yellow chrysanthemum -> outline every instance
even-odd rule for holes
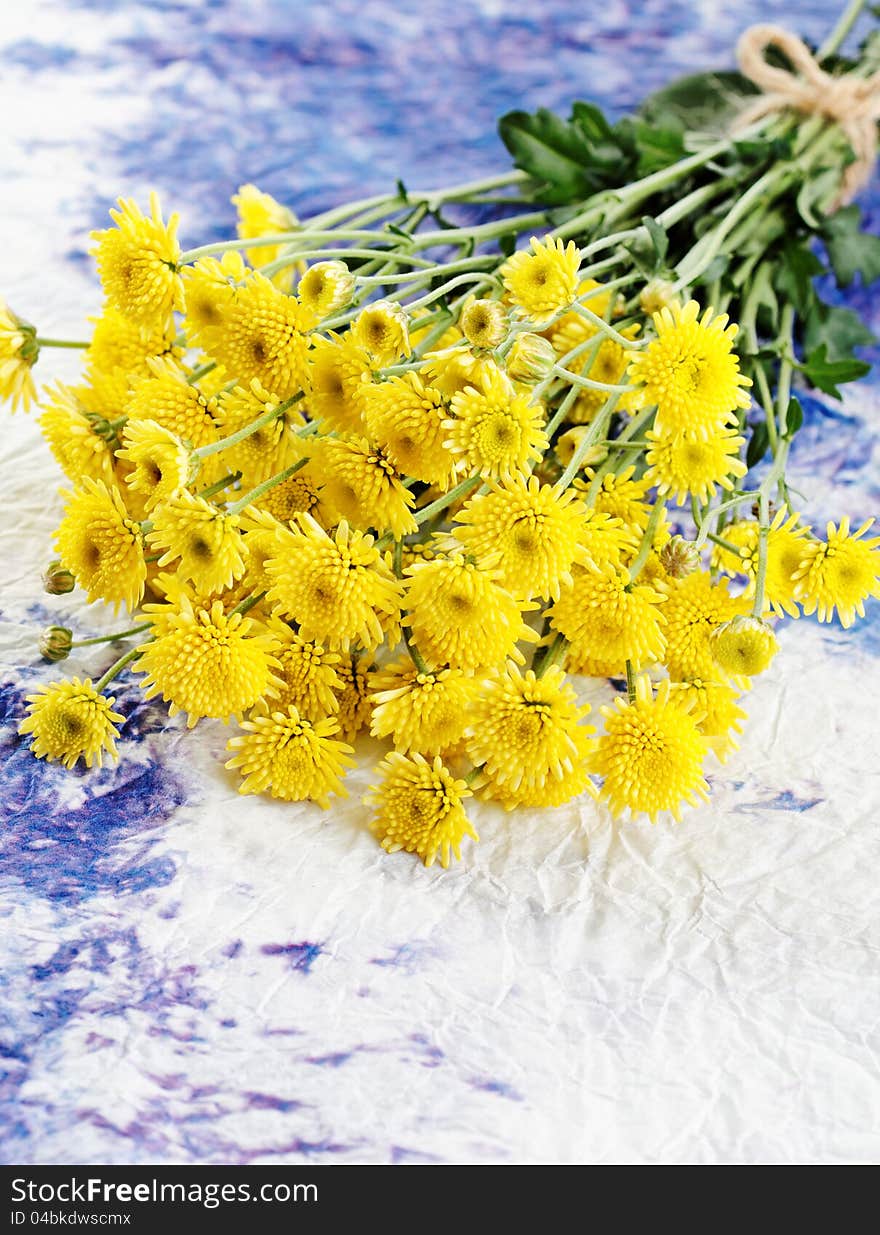
[[[60,559],[87,593],[88,601],[103,600],[117,608],[122,602],[131,610],[137,606],[142,596],[146,574],[141,526],[129,517],[118,492],[101,482],[86,478],[68,498],[63,519],[55,538]]]
[[[451,853],[460,860],[460,847],[465,834],[476,841],[478,837],[461,804],[471,793],[464,781],[457,780],[437,755],[431,764],[420,755],[407,756],[393,751],[378,767],[382,780],[372,788],[364,800],[377,810],[370,827],[388,853],[404,850],[417,853],[426,867],[432,866],[439,852],[441,865],[447,869]]]
[[[236,288],[244,283],[249,271],[239,252],[230,249],[219,258],[208,257],[199,260],[182,271],[185,305],[184,331],[190,345],[201,339],[206,328],[219,326],[235,295]]]
[[[746,475],[747,467],[738,455],[745,441],[734,428],[719,428],[708,436],[695,435],[689,432],[647,430],[646,437],[652,444],[646,453],[647,470],[644,478],[652,485],[656,485],[659,496],[673,498],[680,507],[692,495],[705,505],[715,495],[718,485],[728,491],[733,489],[733,479]]]
[[[344,740],[351,742],[363,730],[370,726],[372,714],[372,698],[370,692],[371,676],[375,667],[370,657],[351,653],[341,658],[336,670],[341,685],[334,690],[338,707],[335,717],[340,726]]]
[[[515,597],[525,599],[558,597],[562,584],[571,584],[571,567],[579,555],[580,538],[586,526],[586,510],[573,491],[560,492],[548,485],[541,485],[536,477],[519,476],[492,486],[489,493],[473,497],[456,517],[455,535],[469,553],[475,556],[479,565],[498,570],[500,584]]]
[[[331,512],[323,503],[322,496],[324,479],[315,461],[310,459],[301,468],[286,480],[266,491],[256,502],[257,507],[272,514],[280,523],[285,524],[293,520],[297,513],[309,513],[323,526],[331,526],[335,520]]]
[[[763,620],[745,615],[739,615],[724,623],[713,631],[709,641],[710,649],[716,663],[727,675],[750,677],[757,676],[767,668],[778,650],[778,643],[774,632]]]
[[[736,704],[740,694],[733,685],[716,681],[708,683],[698,679],[692,682],[672,683],[669,696],[674,702],[683,698],[691,701],[692,715],[709,746],[720,762],[724,763],[730,754],[739,747],[736,739],[742,732],[741,722],[747,719],[747,713]]]
[[[646,813],[654,823],[659,812],[668,811],[679,821],[683,804],[696,805],[699,798],[708,799],[708,787],[701,770],[709,747],[690,712],[693,700],[671,694],[671,684],[664,680],[654,697],[649,679],[645,674],[636,680],[636,697],[632,704],[619,697],[612,706],[601,709],[605,719],[605,729],[592,760],[592,770],[605,778],[599,796],[617,817],[628,809],[634,813]]]
[[[153,529],[147,534],[151,546],[163,552],[158,564],[161,569],[173,562],[180,578],[192,581],[201,594],[228,588],[245,573],[246,566],[238,516],[226,513],[206,500],[181,489],[169,499],[156,507],[152,514]]]
[[[446,415],[444,398],[439,390],[425,385],[417,373],[408,374],[364,387],[363,402],[367,429],[372,439],[381,445],[397,468],[406,475],[430,484],[447,485],[454,468],[454,458],[444,445],[446,434],[443,424]]]
[[[147,699],[159,694],[170,706],[170,714],[187,713],[187,727],[193,727],[201,717],[216,717],[227,721],[281,689],[282,683],[273,671],[279,667],[270,651],[271,637],[267,634],[251,634],[254,625],[251,619],[236,613],[226,614],[220,599],[204,605],[193,605],[187,597],[181,596],[174,605],[152,606],[154,639],[147,644],[138,662],[138,669],[147,675],[142,685]]]
[[[662,659],[665,647],[663,627],[662,594],[641,583],[631,584],[629,572],[610,563],[585,569],[575,568],[573,586],[565,588],[549,611],[551,627],[569,640],[569,661],[572,671],[594,676],[614,676],[623,672],[628,659],[637,670]]]
[[[437,390],[446,400],[470,387],[480,389],[498,373],[498,366],[490,356],[478,355],[464,347],[456,347],[452,350],[444,349],[427,353],[420,371],[432,388]]]
[[[124,415],[133,382],[140,379],[128,377],[121,369],[116,369],[109,373],[105,373],[89,367],[83,374],[85,381],[70,389],[87,415],[110,421],[116,421]],[[108,441],[111,435],[108,431]]]
[[[29,705],[29,715],[21,722],[18,733],[32,736],[30,747],[36,757],[59,762],[71,769],[79,758],[83,758],[87,766],[102,766],[105,752],[115,761],[118,757],[115,742],[119,735],[116,725],[123,723],[125,718],[112,710],[115,698],[107,698],[95,690],[90,679],[74,678],[41,686],[35,694],[26,696]]]
[[[348,336],[341,337],[331,334],[329,338],[316,338],[308,357],[309,389],[308,404],[311,415],[324,421],[327,429],[342,432],[363,432],[363,397],[372,377],[372,369],[367,353]]]
[[[738,356],[732,350],[737,328],[725,315],[716,316],[710,307],[701,318],[699,305],[693,299],[681,307],[677,304],[652,315],[657,337],[630,358],[628,378],[641,387],[631,406],[657,406],[655,429],[690,433],[696,436],[710,436],[730,421],[735,408],[748,408],[750,400],[745,390],[752,382],[739,372]]]
[[[809,527],[800,525],[800,516],[783,507],[775,514],[768,530],[766,551],[765,600],[768,610],[781,617],[785,614],[797,618],[799,610],[795,597],[797,585],[796,575],[803,562],[806,539],[810,533]],[[747,576],[748,584],[745,595],[749,597],[754,595],[758,570],[760,531],[758,521],[745,520],[724,526],[722,535],[725,541],[738,548],[737,555],[722,546],[714,546],[711,565],[730,574]]]
[[[319,322],[346,306],[351,300],[356,284],[355,278],[342,261],[333,261],[320,262],[308,268],[303,274],[297,287],[297,294],[301,304],[312,313]]]
[[[378,368],[393,364],[398,360],[411,354],[411,346],[408,335],[408,320],[404,311],[399,305],[389,301],[377,301],[364,308],[351,326],[351,336],[355,344],[365,350]]]
[[[850,520],[845,516],[837,526],[832,522],[827,523],[825,542],[810,539],[804,542],[801,565],[795,573],[796,595],[808,616],[817,611],[819,621],[831,621],[836,611],[842,625],[847,629],[854,622],[856,615],[864,617],[864,602],[870,597],[880,596],[880,537],[862,539],[875,521],[870,518],[854,532],[850,532]]]
[[[101,283],[111,305],[137,323],[164,325],[173,310],[182,310],[184,306],[183,287],[178,268],[180,248],[177,238],[178,215],[173,214],[167,224],[162,220],[158,195],[150,193],[150,217],[145,216],[132,199],[118,199],[119,210],[111,210],[110,215],[117,226],[91,233],[96,246],[90,251],[96,258]]]
[[[207,399],[189,382],[181,369],[174,362],[152,360],[149,364],[151,376],[138,382],[126,404],[125,413],[131,420],[152,420],[194,448],[213,443],[218,439],[216,420],[217,413],[216,402]]]
[[[580,251],[571,240],[566,244],[560,239],[531,237],[531,252],[527,249],[514,253],[503,265],[500,272],[506,290],[519,316],[527,317],[539,326],[572,303],[578,293],[578,272],[581,260]]]
[[[469,711],[467,749],[475,765],[485,765],[485,773],[497,784],[517,793],[521,787],[540,788],[549,780],[559,780],[572,773],[578,764],[583,764],[593,748],[594,727],[580,723],[590,710],[589,704],[578,706],[574,691],[560,668],[551,666],[540,678],[530,669],[524,674],[514,665],[509,664],[484,683],[481,695]]]
[[[559,777],[549,777],[540,785],[523,781],[514,791],[509,784],[496,781],[490,776],[483,774],[479,786],[479,796],[498,803],[508,811],[522,807],[543,808],[559,807],[586,792],[595,798],[599,791],[590,778],[589,760],[585,758],[573,764],[570,771],[566,771]]]
[[[418,562],[407,568],[407,584],[405,606],[409,611],[403,621],[410,629],[418,649],[429,664],[436,667],[445,665],[464,670],[474,670],[498,665],[509,656],[522,663],[522,656],[515,646],[519,640],[535,641],[538,636],[524,623],[521,606],[497,582],[493,572],[480,568],[460,553],[426,562]]]
[[[288,801],[313,800],[327,810],[330,794],[348,796],[341,779],[353,764],[351,747],[335,737],[340,728],[335,720],[326,718],[313,721],[303,718],[292,704],[285,712],[277,710],[267,716],[258,716],[241,724],[246,733],[230,739],[227,749],[235,754],[226,764],[227,769],[239,769],[243,779],[239,792],[246,794],[269,791],[273,797]]]
[[[320,642],[333,650],[347,650],[354,641],[369,649],[378,646],[384,639],[380,616],[396,616],[400,606],[400,589],[375,545],[373,537],[353,531],[344,520],[331,537],[308,514],[299,514],[291,530],[280,530],[277,539],[277,555],[266,562],[267,572],[275,581],[268,598],[282,613],[298,622],[302,637]]]
[[[543,431],[544,409],[540,403],[532,403],[530,395],[518,393],[505,375],[497,369],[487,375],[480,389],[472,386],[454,395],[451,402],[451,418],[443,421],[447,436],[445,445],[461,462],[467,470],[489,477],[506,479],[527,468],[530,463],[539,459],[548,446],[547,439]]]
[[[663,583],[661,587],[667,598],[664,608],[666,647],[664,661],[673,680],[713,680],[719,675],[708,643],[713,630],[737,615],[747,613],[750,607],[746,598],[729,596],[727,578],[714,583],[707,571],[699,570],[681,579]]]
[[[128,419],[124,429],[124,447],[116,455],[132,465],[125,482],[132,489],[144,495],[146,510],[167,500],[187,483],[190,467],[190,454],[176,436],[155,421]]]
[[[74,482],[86,477],[103,481],[111,488],[114,482],[114,454],[107,437],[97,430],[101,426],[88,416],[75,391],[59,382],[54,388],[48,388],[44,396],[43,411],[39,421],[41,431],[57,461],[67,476]]]
[[[339,705],[335,692],[343,687],[343,682],[336,670],[342,659],[338,653],[329,651],[319,644],[305,639],[287,623],[274,616],[269,622],[267,628],[272,637],[271,650],[279,665],[278,675],[283,681],[275,706],[283,708],[294,706],[302,717],[311,721],[316,721],[338,711]]]
[[[443,669],[430,672],[420,671],[408,657],[392,663],[374,674],[371,681],[373,709],[371,731],[375,737],[391,737],[399,751],[419,750],[426,754],[438,754],[456,744],[461,738],[469,718],[470,709],[479,695],[480,685],[477,680],[458,669]]]
[[[149,375],[148,360],[177,354],[174,344],[175,330],[172,322],[153,322],[141,323],[131,319],[111,305],[106,305],[100,317],[88,319],[95,324],[91,340],[84,354],[85,364],[89,369],[101,374],[120,373],[131,379]]]
[[[589,431],[589,425],[576,425],[554,440],[554,449],[561,466],[567,467],[577,451],[581,446],[584,437]],[[609,449],[600,443],[588,448],[580,462],[580,468],[585,469],[603,462],[607,457]],[[573,482],[576,486],[581,483],[578,478]]]
[[[380,532],[390,531],[396,539],[416,531],[418,526],[412,512],[415,497],[404,487],[400,477],[385,452],[362,437],[352,437],[325,438],[315,447],[315,459],[324,484],[322,497],[338,514],[359,530],[374,528]]]
[[[301,444],[294,430],[304,424],[298,405],[293,405],[256,431],[223,451],[224,465],[231,471],[239,471],[243,488],[247,491],[288,467],[301,456]],[[219,429],[221,438],[231,436],[279,406],[283,401],[279,396],[265,389],[257,379],[253,379],[248,386],[237,386],[219,397]]]
[[[303,389],[306,378],[307,337],[305,331],[311,327],[311,315],[304,312],[295,297],[284,294],[260,273],[251,273],[227,303],[223,304],[219,321],[205,326],[201,332],[202,346],[211,358],[222,364],[244,382],[256,378],[279,398],[286,399]]]
[[[238,213],[237,233],[242,240],[250,240],[296,230],[300,224],[296,214],[271,196],[249,183],[241,186],[231,200]],[[259,267],[276,261],[284,253],[284,244],[253,247],[246,249],[246,256],[251,265]],[[274,284],[284,291],[290,290],[295,272],[295,263],[272,276]]]
[[[464,336],[473,347],[484,350],[493,350],[503,342],[508,332],[508,320],[506,311],[500,302],[487,299],[470,298],[465,304],[459,318],[459,326]]]
[[[632,465],[618,474],[610,472],[604,475],[593,495],[592,506],[594,510],[622,520],[623,524],[641,534],[646,529],[652,507],[645,497],[651,485],[645,476],[635,479],[635,469]],[[587,478],[592,483],[595,474],[592,469],[587,469]],[[581,488],[576,482],[575,488]]]
[[[624,384],[629,357],[622,344],[609,337],[597,340],[601,328],[577,313],[570,313],[561,319],[549,332],[550,341],[561,362],[568,370],[608,385]],[[585,388],[580,390],[568,414],[568,420],[575,424],[589,424],[608,398],[607,392]],[[597,315],[605,316],[611,294],[605,291],[598,295],[591,295],[585,304]],[[624,338],[634,339],[640,330],[637,323],[623,329]],[[598,287],[594,280],[584,280],[579,287],[579,295]],[[626,393],[618,403],[619,409],[626,405],[630,396]],[[579,355],[569,360],[567,355],[578,348],[582,349]],[[595,339],[591,347],[582,346]]]
[[[17,317],[0,298],[0,399],[8,400],[15,411],[20,404],[26,411],[36,399],[36,389],[32,375],[32,367],[39,354],[35,329]]]

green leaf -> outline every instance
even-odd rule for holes
[[[816,296],[811,282],[815,276],[824,273],[825,267],[803,241],[791,240],[784,246],[776,269],[774,283],[776,289],[792,302],[798,315],[802,317],[806,316]]]
[[[839,190],[840,180],[840,171],[839,167],[825,169],[817,173],[805,177],[797,194],[796,205],[799,215],[811,230],[816,231],[821,228],[827,209]]]
[[[835,361],[852,358],[853,348],[861,346],[870,346],[876,342],[875,336],[855,311],[839,306],[829,306],[816,297],[807,318],[804,333],[804,345],[809,352],[824,343],[827,348],[828,358]]]
[[[735,115],[757,94],[757,88],[739,73],[722,71],[701,73],[682,78],[648,96],[639,109],[639,116],[649,124],[660,129],[674,128],[682,132],[698,132],[720,136],[727,133]]]
[[[661,170],[684,158],[687,153],[682,132],[676,128],[662,128],[637,120],[632,123],[632,132],[638,157],[635,175],[640,178]]]
[[[863,283],[867,285],[880,277],[880,237],[863,231],[861,227],[861,209],[853,204],[838,210],[827,219],[822,229],[822,237],[825,243],[838,286],[848,287],[857,273],[861,274]]]
[[[791,440],[803,424],[804,415],[802,407],[799,400],[793,395],[790,399],[786,414],[783,435],[787,440]]]
[[[750,469],[763,459],[767,451],[769,443],[769,437],[766,422],[762,421],[754,426],[746,453],[746,465]]]
[[[823,343],[808,353],[805,361],[798,367],[812,386],[837,399],[842,397],[837,386],[857,379],[865,375],[871,366],[854,358],[834,361],[829,360],[827,354],[827,345]]]
[[[644,237],[640,236],[624,246],[631,255],[642,273],[650,277],[658,272],[662,267],[668,251],[669,239],[665,229],[649,216],[643,216],[641,222],[647,233]]]
[[[404,183],[399,177],[396,181],[396,187],[397,193],[404,203],[409,202],[408,194]]]

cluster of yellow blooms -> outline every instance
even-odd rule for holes
[[[88,343],[81,385],[55,385],[40,396],[42,430],[70,485],[46,587],[137,612],[138,643],[95,684],[75,678],[40,688],[21,727],[38,758],[102,764],[125,725],[103,688],[127,664],[192,727],[204,716],[236,721],[227,766],[241,775],[240,791],[328,805],[352,763],[354,737],[363,729],[391,743],[368,798],[380,844],[447,865],[465,837],[478,838],[465,808],[473,793],[511,808],[555,806],[588,792],[618,813],[673,814],[707,796],[706,760],[728,757],[745,716],[739,701],[778,648],[770,621],[801,612],[850,624],[880,587],[878,540],[843,520],[820,538],[784,503],[765,518],[739,488],[748,385],[734,349],[736,326],[659,284],[628,300],[591,278],[579,248],[551,235],[497,263],[478,286],[431,310],[432,295],[412,300],[404,276],[386,282],[336,258],[305,265],[294,217],[250,185],[237,194],[240,244],[185,255],[154,197],[148,217],[126,200],[93,245],[106,302]],[[34,329],[0,305],[0,393],[26,405],[37,397],[30,372],[41,343]],[[597,732],[574,689],[580,674],[627,681]],[[689,501],[697,519],[696,540],[674,534],[666,504]],[[73,645],[71,631],[55,626],[43,638],[46,658],[62,659]]]

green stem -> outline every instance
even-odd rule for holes
[[[833,29],[824,41],[818,50],[817,57],[820,61],[836,53],[857,21],[863,10],[865,0],[851,0],[851,1]]]
[[[269,478],[249,491],[234,503],[227,507],[227,513],[235,516],[271,489],[284,482],[305,466],[308,461],[308,457],[303,457],[295,463]]]
[[[629,588],[635,582],[650,554],[659,522],[665,509],[665,504],[658,498],[652,509],[636,557],[628,568],[630,577]]]
[[[569,642],[562,633],[556,633],[555,637],[547,647],[537,664],[533,668],[536,678],[540,678],[553,666],[557,664],[564,656],[569,646]]]
[[[39,347],[74,349],[85,349],[90,346],[90,342],[55,339],[37,336],[34,343]]]
[[[106,635],[98,636],[83,640],[74,641],[71,645],[72,648],[77,648],[95,645],[106,642],[115,642],[145,632],[151,628],[151,623],[145,623],[126,630]]]
[[[128,651],[117,660],[94,685],[94,688],[97,693],[101,693],[105,686],[113,679],[121,673],[124,668],[141,654],[145,644],[141,644],[136,647]]]
[[[266,591],[263,591],[249,595],[231,610],[230,617],[234,614],[243,615],[260,602],[266,596]]]
[[[618,393],[612,393],[588,429],[568,465],[554,486],[557,491],[562,492],[568,487],[580,468],[582,462],[590,449],[600,438],[604,438],[610,420],[620,396]]]
[[[635,676],[631,660],[627,659],[625,666],[628,703],[633,704],[636,698]]]
[[[276,407],[268,410],[248,425],[227,437],[199,448],[192,452],[192,459],[200,460],[222,451],[243,441],[266,425],[271,423],[282,415],[291,407],[304,397],[304,392],[300,392]]]
[[[445,494],[416,513],[416,520],[420,526],[439,512],[445,510],[457,500],[471,492],[483,482],[480,476],[472,476],[460,482]]]

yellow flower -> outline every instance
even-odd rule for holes
[[[618,696],[613,706],[600,709],[605,717],[605,729],[592,760],[592,770],[605,778],[599,799],[606,801],[615,817],[628,808],[632,813],[646,813],[654,823],[659,812],[668,811],[679,821],[683,804],[696,805],[698,798],[708,799],[708,787],[701,770],[709,746],[691,714],[692,699],[672,694],[670,682],[664,680],[654,697],[649,679],[644,675],[636,680],[636,699],[631,704]]]
[[[480,389],[471,386],[452,396],[451,417],[443,422],[448,435],[445,444],[468,470],[489,477],[506,479],[527,468],[530,463],[539,459],[549,444],[543,431],[544,411],[541,403],[532,403],[529,395],[517,393],[509,379],[497,369],[487,375]]]
[[[344,520],[331,537],[307,514],[298,514],[292,530],[280,530],[277,537],[277,555],[267,561],[266,568],[274,583],[268,598],[283,613],[296,621],[304,638],[320,642],[333,650],[347,650],[355,640],[368,650],[377,647],[384,639],[380,616],[396,616],[399,610],[400,590],[374,543],[373,537],[352,531]]]
[[[230,587],[245,573],[246,566],[238,516],[227,514],[206,500],[183,489],[154,509],[152,516],[153,529],[148,536],[150,545],[164,552],[158,563],[160,569],[176,561],[176,572],[181,578],[192,581],[200,593],[204,594]]]
[[[593,510],[620,519],[627,526],[638,531],[639,535],[646,529],[652,507],[646,500],[646,494],[651,485],[645,476],[634,480],[635,469],[631,466],[619,474],[609,473],[603,476],[593,498]],[[586,474],[591,483],[594,478],[593,469],[588,469]]]
[[[177,238],[178,215],[172,215],[167,224],[163,222],[157,193],[150,193],[150,217],[144,216],[132,199],[119,199],[119,210],[109,211],[116,227],[91,233],[96,246],[90,251],[96,258],[99,275],[109,303],[134,322],[160,326],[166,323],[172,311],[184,309],[183,287],[178,268],[180,248]]]
[[[242,485],[245,490],[251,489],[289,466],[301,456],[301,446],[294,430],[304,424],[298,405],[294,405],[255,432],[223,450],[224,466],[230,471],[240,471]],[[284,402],[279,396],[265,389],[257,379],[253,379],[247,387],[237,386],[230,392],[223,393],[219,399],[219,429],[221,437],[231,436]]]
[[[601,328],[576,313],[571,313],[562,318],[550,332],[550,341],[562,364],[570,371],[610,385],[618,385],[624,382],[629,356],[619,342],[608,337],[594,343],[571,360],[566,358],[569,353],[596,338]],[[607,391],[581,389],[568,414],[569,421],[576,424],[589,424],[608,398]],[[587,305],[597,315],[604,316],[608,310],[609,293],[589,297]],[[638,334],[639,326],[635,324],[623,330],[623,336],[632,340]],[[586,280],[580,285],[579,294],[600,286],[592,280]],[[619,402],[619,408],[627,402],[630,395],[625,395]]]
[[[476,557],[478,565],[498,570],[500,584],[514,596],[522,599],[558,597],[562,584],[571,585],[571,566],[584,553],[579,551],[579,541],[586,525],[586,510],[573,491],[559,492],[548,485],[540,485],[536,477],[518,476],[493,486],[489,493],[473,497],[456,517],[455,535],[468,552]]]
[[[348,796],[341,779],[351,765],[352,748],[335,737],[339,728],[335,720],[322,719],[312,722],[301,716],[292,704],[286,712],[278,711],[243,722],[242,728],[248,732],[230,739],[227,749],[235,753],[225,766],[230,769],[239,769],[243,777],[239,792],[246,794],[270,791],[272,797],[290,801],[314,800],[324,809],[329,808],[329,794]]]
[[[522,657],[515,645],[521,638],[534,642],[537,636],[524,622],[520,605],[497,582],[493,572],[481,569],[460,554],[454,555],[414,564],[405,571],[408,578],[405,606],[409,611],[404,619],[421,654],[433,666],[447,665],[464,670],[474,670],[498,664],[510,656],[522,663]]]
[[[746,474],[747,466],[738,456],[745,440],[735,429],[719,428],[706,438],[687,432],[647,430],[646,437],[652,444],[644,457],[648,466],[644,477],[650,484],[657,486],[659,496],[674,498],[680,507],[692,494],[704,505],[715,495],[718,485],[730,492],[733,488],[733,477],[739,478]]]
[[[632,406],[657,406],[655,429],[691,433],[695,436],[711,436],[731,420],[731,413],[738,408],[748,408],[750,401],[743,388],[750,386],[752,381],[739,373],[738,358],[732,349],[737,327],[728,323],[727,315],[716,316],[710,308],[701,317],[698,304],[691,299],[683,308],[676,304],[653,315],[657,338],[631,357],[628,377],[642,388]]]
[[[266,491],[256,502],[256,507],[269,513],[282,524],[288,523],[299,513],[309,513],[322,525],[330,526],[334,521],[331,513],[325,506],[322,499],[323,477],[314,461],[310,459],[306,464],[286,480]]]
[[[716,681],[708,683],[698,679],[692,682],[672,683],[669,696],[675,701],[683,698],[691,700],[692,715],[709,746],[720,762],[724,763],[732,752],[738,748],[736,737],[742,733],[741,721],[747,719],[746,713],[737,705],[738,691],[733,685]]]
[[[337,700],[338,710],[335,717],[341,727],[342,735],[346,741],[353,741],[359,732],[370,724],[372,712],[372,700],[369,692],[369,688],[373,666],[369,657],[361,657],[354,652],[341,659],[336,671],[341,684],[334,691]]]
[[[0,298],[0,398],[9,400],[14,411],[20,404],[26,411],[36,399],[36,390],[31,370],[39,354],[35,329],[17,317]]]
[[[301,304],[312,313],[317,321],[323,320],[347,305],[351,300],[355,286],[355,279],[343,262],[334,260],[316,263],[304,272],[297,287],[297,294]]]
[[[524,781],[514,790],[508,783],[499,782],[484,773],[479,788],[481,798],[487,798],[500,804],[508,811],[521,807],[545,808],[559,806],[586,792],[593,797],[598,797],[598,790],[590,778],[589,762],[586,758],[574,763],[570,770],[557,777],[549,777],[541,784]]]
[[[662,594],[641,583],[631,584],[629,572],[610,563],[575,571],[573,585],[565,589],[549,611],[551,627],[563,635],[570,643],[569,654],[572,671],[594,676],[615,676],[623,671],[628,659],[637,670],[662,659],[665,646],[663,628]]]
[[[415,498],[403,485],[400,477],[382,449],[374,447],[365,438],[352,436],[345,438],[324,438],[315,447],[315,459],[324,484],[322,498],[354,527],[364,531],[371,526],[380,532],[390,531],[396,539],[416,531],[418,526],[411,512]]]
[[[226,720],[252,707],[266,696],[275,694],[283,685],[273,672],[279,665],[270,652],[271,638],[268,634],[251,634],[253,621],[237,613],[225,614],[222,602],[215,599],[210,604],[194,605],[182,594],[174,605],[152,606],[154,640],[147,644],[137,664],[147,675],[142,685],[147,699],[159,694],[170,704],[170,714],[187,713],[187,727],[193,727],[201,717],[215,717]]]
[[[185,302],[184,332],[190,344],[197,342],[202,336],[205,329],[221,324],[225,313],[234,299],[237,287],[243,284],[249,272],[240,254],[231,249],[217,258],[208,257],[199,260],[182,271]]]
[[[369,359],[365,351],[347,335],[343,337],[331,334],[329,338],[316,338],[308,359],[309,387],[308,406],[313,417],[322,419],[326,429],[344,432],[363,432],[362,400],[372,376]]]
[[[190,467],[190,454],[176,436],[155,421],[128,419],[124,429],[124,448],[117,452],[118,457],[130,463],[132,467],[126,478],[126,484],[135,491],[144,494],[146,510],[165,501],[186,484]]]
[[[102,482],[85,478],[73,494],[69,494],[64,516],[55,538],[60,559],[87,593],[89,602],[100,599],[112,604],[115,610],[123,602],[131,610],[137,606],[143,593],[146,571],[140,525],[129,518],[118,492],[110,489]]]
[[[500,272],[506,289],[518,316],[530,318],[536,325],[541,326],[573,302],[578,292],[578,272],[581,260],[580,251],[571,240],[566,246],[561,239],[531,237],[531,252],[526,249],[513,254],[503,265]]]
[[[497,301],[485,299],[472,299],[463,307],[459,320],[459,326],[464,336],[473,347],[486,350],[491,350],[499,346],[504,340],[507,334],[508,326],[507,315],[502,305]]]
[[[851,534],[849,517],[844,517],[838,525],[828,522],[826,530],[826,542],[807,540],[803,546],[802,563],[795,574],[797,596],[808,616],[817,611],[819,621],[831,621],[836,611],[842,626],[846,628],[853,624],[856,615],[864,617],[864,602],[870,597],[880,596],[880,537],[862,539],[875,521],[871,518]]]
[[[141,323],[132,320],[110,305],[106,305],[100,317],[88,319],[95,324],[90,344],[84,355],[86,366],[92,371],[104,375],[118,373],[131,378],[148,376],[150,372],[148,365],[149,360],[167,356],[172,357],[178,354],[174,346],[175,332],[173,322],[153,322]]]
[[[397,749],[405,752],[416,749],[428,754],[438,754],[456,744],[461,738],[468,720],[470,709],[478,697],[480,685],[477,680],[458,669],[443,669],[431,672],[421,672],[408,657],[387,666],[373,675],[371,684],[373,709],[371,731],[376,737],[391,737]]]
[[[581,532],[580,541],[590,562],[599,566],[607,564],[621,565],[624,558],[636,553],[641,537],[640,529],[633,530],[620,518],[605,511],[600,511],[589,508],[585,525]],[[587,487],[576,481],[573,486],[575,492],[582,496]]]
[[[401,850],[417,853],[426,867],[432,866],[439,852],[441,865],[448,868],[451,853],[459,860],[461,842],[465,835],[479,839],[465,812],[461,801],[472,794],[465,782],[456,779],[438,756],[429,764],[419,753],[410,757],[393,751],[378,767],[383,780],[373,787],[365,799],[377,812],[370,826],[384,848],[389,854]]]
[[[271,651],[279,664],[279,675],[284,684],[279,692],[277,707],[295,706],[302,718],[315,722],[339,710],[339,704],[334,691],[342,688],[343,683],[336,671],[341,659],[338,653],[328,651],[320,644],[306,640],[287,623],[273,616],[267,627],[272,637]]]
[[[795,596],[797,585],[797,573],[804,559],[806,543],[810,528],[799,525],[800,515],[791,513],[783,506],[775,515],[768,530],[766,551],[765,600],[768,609],[780,617],[785,614],[798,618],[799,611]],[[748,584],[745,595],[751,598],[755,591],[759,554],[759,523],[754,520],[745,520],[724,526],[722,534],[724,540],[737,547],[738,555],[722,546],[715,546],[712,555],[712,565],[729,574],[747,576]]]
[[[351,326],[351,335],[355,344],[365,350],[379,368],[393,364],[402,356],[409,356],[411,352],[406,314],[400,306],[390,301],[376,301],[362,310]]]
[[[86,477],[103,481],[111,488],[114,483],[114,455],[107,438],[97,431],[98,425],[88,416],[75,391],[59,382],[54,388],[46,388],[44,410],[39,421],[41,431],[57,461],[67,476],[74,482]]]
[[[712,631],[735,616],[746,613],[750,607],[746,598],[729,596],[727,578],[714,584],[708,571],[699,570],[679,580],[664,582],[661,586],[667,597],[664,607],[666,647],[664,661],[673,680],[713,680],[718,674],[709,642]]]
[[[151,376],[137,383],[125,407],[125,413],[131,420],[152,420],[195,449],[217,441],[216,402],[207,399],[187,381],[184,373],[173,362],[152,360],[149,365]]]
[[[72,768],[81,756],[89,768],[95,763],[101,768],[105,751],[114,762],[118,757],[114,740],[120,736],[115,724],[122,724],[125,718],[111,709],[116,698],[102,696],[93,687],[90,679],[82,680],[75,678],[40,686],[37,693],[27,696],[29,715],[21,722],[18,732],[23,735],[32,735],[31,750],[36,757],[61,762],[66,768]]]
[[[244,240],[257,239],[262,237],[297,230],[299,222],[295,214],[269,194],[261,191],[254,184],[241,185],[231,200],[238,213],[238,236]],[[284,253],[284,244],[253,247],[246,250],[247,260],[254,266],[263,266],[275,261]],[[293,283],[294,263],[273,276],[273,282],[281,289],[288,291]]]
[[[469,711],[467,749],[475,765],[485,765],[484,772],[497,784],[517,793],[523,785],[539,789],[549,780],[559,780],[571,774],[577,765],[583,764],[595,745],[590,739],[596,729],[580,723],[590,710],[589,705],[578,706],[574,691],[560,668],[551,666],[540,678],[530,669],[524,675],[515,665],[510,664],[483,683],[482,694]]]
[[[769,665],[778,650],[778,642],[772,629],[763,620],[744,615],[738,615],[714,630],[710,636],[710,649],[716,663],[725,673],[737,677],[752,677],[762,673]]]
[[[484,383],[493,379],[499,372],[496,362],[490,357],[476,354],[466,348],[456,347],[453,351],[445,349],[427,353],[420,371],[432,388],[437,390],[446,399],[471,387],[482,389]]]
[[[220,321],[203,327],[201,334],[202,345],[209,356],[245,382],[256,378],[279,399],[286,399],[302,390],[307,374],[307,338],[305,332],[311,325],[311,315],[305,314],[295,297],[284,294],[262,275],[254,271],[226,304],[221,305]]]
[[[400,472],[429,484],[445,485],[449,483],[454,467],[454,458],[444,446],[446,432],[444,428],[445,406],[443,397],[437,389],[425,385],[417,374],[409,373],[365,388],[363,399],[367,429],[371,437],[382,446]]]

